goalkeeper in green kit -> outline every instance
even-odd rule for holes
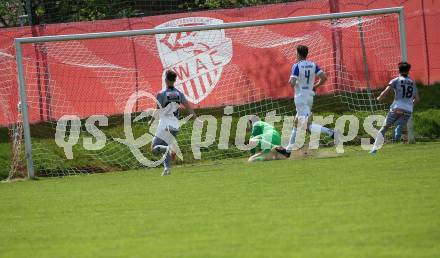
[[[285,159],[284,155],[279,155],[276,151],[272,150],[275,147],[281,145],[281,136],[271,124],[261,121],[256,117],[254,117],[249,120],[250,127],[247,127],[252,129],[251,136],[249,143],[255,146],[254,148],[250,150],[251,156],[248,161],[250,162],[261,161],[273,160],[278,159]]]

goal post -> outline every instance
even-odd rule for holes
[[[20,101],[19,110],[22,114],[23,124],[23,129],[25,149],[25,156],[27,168],[28,177],[34,180],[35,176],[33,163],[32,150],[32,143],[31,136],[29,119],[28,114],[29,114],[28,110],[26,89],[24,71],[23,67],[22,48],[22,44],[19,39],[16,39],[15,42],[17,67],[19,91]]]
[[[407,52],[404,13],[403,7],[388,8],[346,12],[305,16],[292,17],[275,19],[257,20],[239,22],[217,23],[205,25],[194,25],[170,27],[157,27],[153,29],[149,29],[122,31],[96,33],[76,34],[49,36],[45,36],[26,38],[16,38],[15,40],[17,71],[18,75],[19,95],[21,103],[21,110],[23,122],[23,129],[26,161],[28,177],[33,179],[35,176],[33,154],[28,102],[27,97],[25,68],[23,50],[23,46],[27,44],[43,44],[87,40],[107,39],[125,37],[139,37],[153,35],[179,33],[187,33],[199,31],[206,31],[229,30],[245,28],[254,28],[263,26],[282,25],[304,22],[311,22],[328,21],[361,17],[382,15],[397,14],[398,18],[397,21],[398,25],[400,49],[400,61],[407,61]],[[97,67],[97,69],[104,66],[110,70],[117,66],[104,65],[92,63],[87,65],[90,67]],[[414,136],[412,130],[412,126],[408,126],[408,134],[411,141]],[[274,104],[263,103],[264,99],[256,98],[257,102],[261,100],[263,104],[271,108]],[[131,72],[120,68],[121,74]],[[261,107],[253,109],[252,112],[257,112]],[[276,43],[271,43],[271,46],[278,47]],[[371,104],[371,92],[369,92],[369,98]],[[289,44],[296,42],[290,39]],[[106,70],[100,73],[105,74]],[[224,88],[226,93],[228,88]],[[254,97],[249,97],[249,99],[254,99]],[[367,103],[366,105],[372,105]]]

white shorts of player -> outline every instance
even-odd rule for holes
[[[160,118],[160,119],[156,130],[155,137],[158,137],[166,141],[171,139],[170,131],[179,131],[179,122],[177,118],[173,116],[164,116]]]
[[[307,117],[311,115],[312,106],[313,106],[314,95],[312,94],[303,94],[295,96],[294,100],[296,109],[296,117]]]

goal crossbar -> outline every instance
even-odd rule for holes
[[[276,25],[290,23],[297,23],[301,22],[325,20],[348,18],[363,16],[368,16],[384,14],[390,14],[395,13],[399,14],[399,29],[405,32],[404,25],[402,22],[404,18],[403,7],[392,7],[386,8],[365,10],[345,12],[325,14],[279,18],[261,20],[257,20],[238,22],[233,22],[218,24],[175,27],[122,31],[106,32],[88,33],[63,35],[45,36],[18,38],[15,39],[15,44],[39,43],[59,41],[78,40],[94,39],[120,37],[124,37],[148,35],[183,32],[207,30],[213,30],[228,29],[272,25]]]

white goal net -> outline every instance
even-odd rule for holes
[[[149,117],[136,119],[142,112],[157,106],[152,96],[162,89],[164,70],[173,69],[178,75],[176,87],[182,91],[200,116],[207,115],[214,117],[216,121],[207,121],[202,131],[194,132],[192,119],[183,125],[177,138],[184,159],[177,159],[176,164],[245,156],[249,153],[236,148],[236,139],[246,132],[235,131],[241,116],[258,114],[263,119],[274,114],[282,118],[274,124],[283,135],[283,143],[287,143],[290,131],[283,128],[284,119],[295,115],[292,88],[287,84],[292,64],[296,62],[296,46],[301,44],[309,47],[309,59],[317,63],[328,76],[328,82],[318,90],[313,110],[315,114],[344,113],[370,114],[383,111],[387,108],[375,100],[375,92],[383,88],[396,73],[397,64],[401,59],[399,36],[398,14],[384,14],[369,16],[249,27],[95,39],[58,41],[29,44],[23,44],[23,64],[31,135],[33,165],[37,175],[61,176],[82,173],[141,168],[145,166],[122,139],[127,139],[127,132],[124,128],[124,121],[129,122],[133,139],[144,137],[138,148],[143,157],[153,160],[160,158],[151,154],[150,147],[151,139]],[[24,152],[21,121],[22,115],[14,113],[11,117],[14,122],[10,124],[14,158],[10,178],[23,172]],[[153,27],[157,29],[184,26],[223,24],[221,19],[197,16],[173,19]],[[9,78],[15,77],[14,57],[0,54],[0,71]],[[12,104],[1,102],[5,97],[0,89],[0,104],[2,108]],[[196,147],[191,141],[198,132],[200,141]],[[3,80],[4,88],[13,86],[7,80]],[[229,128],[231,133],[225,136],[220,132]],[[193,155],[194,148],[200,149],[200,156]],[[126,104],[130,98],[135,100],[130,107]],[[330,139],[322,137],[323,145]]]

